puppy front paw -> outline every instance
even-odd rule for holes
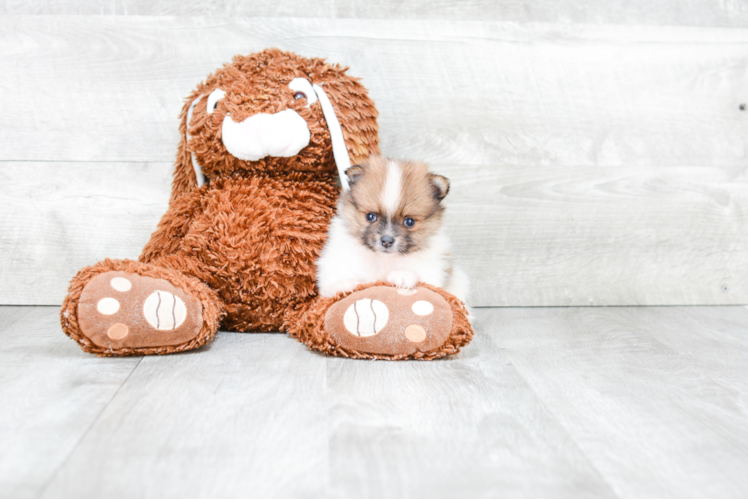
[[[349,279],[347,280],[343,280],[320,288],[320,295],[324,297],[332,297],[341,292],[349,292],[354,290],[361,282],[354,279]]]
[[[410,271],[406,271],[396,270],[398,271],[393,271],[388,274],[386,281],[391,284],[400,288],[404,288],[409,289],[415,288],[418,281],[418,276],[414,273]]]

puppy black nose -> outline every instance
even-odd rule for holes
[[[395,241],[393,237],[389,236],[382,236],[380,241],[383,247],[388,248],[392,246],[394,242]]]

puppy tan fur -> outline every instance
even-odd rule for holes
[[[360,284],[383,280],[402,288],[413,288],[418,281],[442,287],[463,301],[467,299],[468,285],[466,276],[452,264],[449,241],[442,224],[444,209],[442,201],[449,192],[449,181],[445,177],[429,172],[428,165],[422,162],[402,160],[392,160],[374,156],[359,165],[352,166],[346,171],[351,189],[342,193],[338,203],[337,212],[330,225],[329,238],[318,262],[317,281],[321,296],[332,296],[339,292],[351,290]]]

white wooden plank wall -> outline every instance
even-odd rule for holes
[[[232,56],[273,46],[350,65],[352,74],[362,77],[379,109],[383,153],[393,156],[424,159],[453,180],[448,218],[457,256],[474,280],[474,306],[732,304],[748,302],[748,183],[746,177],[746,113],[738,108],[748,100],[748,15],[745,2],[577,2],[533,2],[353,3],[336,2],[278,3],[275,11],[258,3],[172,2],[165,7],[135,0],[128,2],[0,2],[0,174],[5,192],[0,207],[0,295],[1,304],[59,304],[71,276],[81,267],[106,257],[136,257],[165,209],[182,99],[201,79]]]
[[[271,17],[286,17],[426,19],[568,23],[626,24],[748,27],[748,4],[742,0],[663,0],[656,2],[649,0],[389,0],[275,0],[271,2],[264,0],[175,0],[154,2],[146,0],[39,0],[31,2],[24,0],[1,0],[0,14],[113,15],[149,15],[211,16],[220,15]]]

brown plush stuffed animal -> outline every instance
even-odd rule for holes
[[[433,359],[458,352],[473,337],[464,304],[442,290],[424,284],[409,292],[380,283],[359,286],[356,291],[325,299],[316,296],[315,267],[339,193],[338,177],[351,164],[379,152],[377,112],[364,87],[343,68],[275,49],[244,56],[239,56],[207,78],[189,97],[181,113],[181,135],[169,207],[138,261],[108,259],[80,271],[73,279],[61,311],[62,329],[88,352],[109,356],[173,353],[197,348],[212,339],[220,326],[232,331],[287,332],[315,350],[348,357],[398,359]],[[416,314],[412,304],[425,300],[434,306],[430,315]]]

